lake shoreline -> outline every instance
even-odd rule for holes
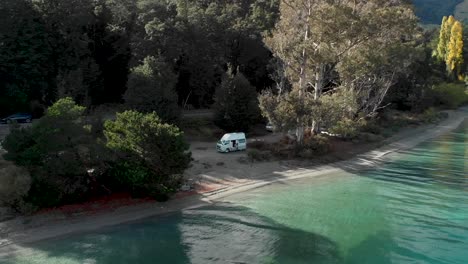
[[[140,220],[146,218],[211,204],[231,195],[278,182],[304,178],[321,178],[331,174],[339,173],[343,171],[360,171],[377,167],[384,163],[392,160],[398,156],[398,152],[412,148],[421,143],[455,129],[468,117],[467,108],[463,110],[449,111],[449,117],[436,125],[425,125],[415,128],[405,129],[394,136],[384,141],[384,145],[378,148],[364,153],[347,160],[324,165],[304,166],[291,167],[283,171],[275,171],[274,166],[270,171],[255,178],[238,181],[233,181],[228,185],[220,185],[212,190],[208,187],[198,192],[188,192],[166,203],[149,202],[133,205],[96,215],[85,215],[68,218],[62,215],[51,213],[43,215],[37,215],[21,217],[0,223],[0,259],[18,250],[26,248],[28,243],[32,243],[42,240],[65,236],[76,233],[81,233],[116,225]]]

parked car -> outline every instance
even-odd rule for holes
[[[2,119],[0,119],[0,123],[8,124],[11,123],[15,122],[22,123],[28,123],[32,122],[32,116],[31,114],[23,113],[18,113],[9,116]]]
[[[229,152],[233,151],[246,150],[247,144],[245,133],[228,133],[223,136],[218,142],[216,147],[218,152]]]
[[[274,131],[274,126],[270,123],[268,123],[265,128],[266,128],[267,131],[272,132]]]

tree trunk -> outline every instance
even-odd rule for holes
[[[302,60],[300,69],[299,84],[299,97],[302,98],[305,94],[306,82],[307,78],[306,69],[308,60],[308,56],[306,48],[304,46],[302,53]],[[305,44],[309,39],[310,26],[309,23],[312,9],[312,5],[311,0],[307,0],[307,16],[305,25],[304,40]],[[303,118],[297,118],[296,138],[297,142],[300,146],[303,142],[304,134],[304,129]]]
[[[321,64],[317,66],[317,67],[315,75],[315,79],[314,100],[318,101],[322,93],[325,83],[325,64]],[[320,125],[318,121],[314,120],[312,124],[311,133],[314,134],[318,134]]]

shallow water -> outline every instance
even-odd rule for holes
[[[4,263],[162,263],[366,263],[374,264],[397,263],[468,263],[468,122],[465,122],[458,130],[421,145],[399,156],[398,160],[379,169],[357,174],[345,173],[320,179],[305,179],[276,184],[233,196],[217,204],[186,211],[176,214],[148,219],[143,222],[119,226],[89,234],[77,235],[27,246],[24,251]]]

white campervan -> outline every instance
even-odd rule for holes
[[[217,144],[217,151],[220,152],[229,152],[233,151],[246,150],[247,144],[245,133],[228,133],[223,136]]]

